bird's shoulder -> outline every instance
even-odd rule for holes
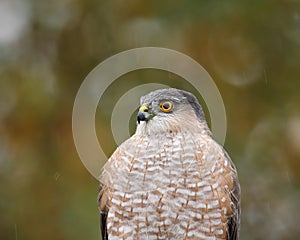
[[[227,219],[227,231],[228,239],[234,240],[239,239],[240,222],[241,212],[241,194],[240,185],[238,179],[237,171],[236,167],[234,163],[225,149],[217,143],[214,144],[219,148],[221,158],[219,158],[221,173],[222,171],[221,178],[222,179],[221,184],[223,188],[223,193],[228,197],[226,197],[229,201],[224,204],[227,210],[225,215]],[[222,203],[222,199],[221,200]]]
[[[205,168],[206,173],[209,173],[209,181],[211,185],[216,184],[218,193],[218,197],[221,209],[225,209],[222,213],[225,220],[227,235],[227,239],[231,239],[236,240],[239,236],[238,237],[240,226],[240,219],[241,209],[240,211],[241,195],[240,184],[239,184],[236,166],[225,149],[212,138],[206,138],[203,142],[203,138],[201,139],[199,149],[202,154],[203,164],[201,168]]]

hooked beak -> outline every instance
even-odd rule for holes
[[[150,119],[150,116],[148,107],[146,105],[142,105],[144,106],[141,106],[138,112],[137,117],[137,121],[139,125],[141,121],[146,121]]]

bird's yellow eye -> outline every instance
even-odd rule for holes
[[[168,101],[164,101],[160,103],[159,107],[161,111],[166,112],[171,112],[173,108],[173,106],[172,102]]]

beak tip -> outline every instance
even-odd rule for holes
[[[143,121],[147,120],[147,119],[144,112],[140,111],[139,110],[137,117],[137,121],[139,125],[141,121]]]

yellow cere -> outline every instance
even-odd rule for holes
[[[140,111],[145,112],[149,111],[148,110],[148,107],[146,105],[142,105],[140,108]]]

